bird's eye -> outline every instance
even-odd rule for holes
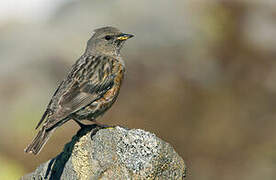
[[[105,37],[106,40],[110,40],[111,38],[112,37],[108,35],[106,36]]]

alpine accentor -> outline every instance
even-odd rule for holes
[[[28,153],[38,154],[56,128],[71,119],[73,119],[81,125],[80,121],[85,119],[86,120],[95,121],[96,118],[104,114],[112,105],[115,101],[118,95],[123,78],[124,78],[125,66],[120,54],[120,50],[127,39],[133,37],[133,35],[120,32],[117,28],[111,27],[104,27],[94,30],[93,36],[88,40],[86,49],[84,53],[76,62],[72,67],[66,78],[61,82],[51,99],[44,114],[36,127],[36,130],[42,123],[42,127],[31,143],[24,151]]]

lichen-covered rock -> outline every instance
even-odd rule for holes
[[[26,175],[21,178],[22,180],[33,179],[64,179],[68,180],[83,179],[184,179],[185,175],[185,165],[183,160],[174,150],[170,145],[157,137],[153,134],[139,129],[128,129],[117,126],[113,128],[102,128],[96,125],[92,125],[81,129],[64,148],[64,151],[56,157],[41,165],[32,173]]]

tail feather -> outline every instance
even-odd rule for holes
[[[46,127],[42,127],[42,128],[38,133],[31,143],[27,147],[24,151],[27,153],[33,153],[35,155],[39,153],[50,137],[53,132],[54,132],[55,128],[52,129],[48,131],[44,128]]]

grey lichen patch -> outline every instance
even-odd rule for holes
[[[172,146],[157,137],[153,134],[140,129],[127,129],[122,127],[108,128],[103,128],[95,125],[80,130],[77,135],[73,137],[71,142],[66,145],[63,152],[55,158],[37,168],[37,170],[31,174],[23,177],[26,179],[31,179],[34,177],[43,177],[43,179],[64,179],[68,180],[79,179],[183,179],[185,175],[185,165],[183,160],[174,150]]]
[[[160,150],[160,144],[155,135],[151,133],[138,129],[132,130],[128,130],[118,127],[117,130],[120,133],[117,138],[118,143],[117,145],[116,152],[120,160],[120,163],[122,163],[130,170],[134,172],[132,173],[137,173],[143,169],[149,168],[151,165],[151,160],[155,157],[157,157]]]
[[[96,159],[99,163],[101,167],[105,169],[111,166],[116,160],[116,154],[114,150],[115,149],[117,145],[115,141],[114,142],[114,137],[117,136],[117,131],[114,130],[116,129],[105,129],[107,128],[100,130],[97,134],[92,137],[93,141],[93,145],[92,143],[93,149],[93,159]]]

